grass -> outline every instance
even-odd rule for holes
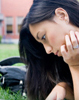
[[[12,94],[14,95],[10,94],[10,90],[8,88],[6,91],[4,90],[0,87],[0,100],[24,100],[26,99],[19,94],[20,93],[14,94],[16,93]]]
[[[18,47],[18,45],[10,44],[0,44],[0,61],[8,57],[15,56],[19,56]]]
[[[10,44],[0,44],[0,61],[6,58],[14,56],[19,56],[18,45]],[[25,100],[24,96],[23,98],[18,92],[17,94],[13,93],[13,95],[11,94],[9,89],[5,90],[0,87],[0,100]],[[19,64],[18,63],[18,65],[19,65]]]
[[[19,53],[19,49],[18,45],[10,44],[0,44],[0,61],[6,58],[14,56],[20,56]],[[18,64],[20,63],[13,65],[16,66],[14,65],[20,66],[24,64]]]

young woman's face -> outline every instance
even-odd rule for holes
[[[29,25],[30,31],[33,36],[37,41],[42,43],[45,49],[47,54],[54,53],[55,55],[62,56],[61,54],[61,50],[60,49],[63,44],[65,44],[65,35],[69,34],[69,32],[72,28],[71,27],[65,20],[61,20],[57,17],[55,17],[54,16],[53,21],[46,20],[39,23],[33,24],[34,25]]]

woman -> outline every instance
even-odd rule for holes
[[[75,97],[75,100],[78,100],[79,98],[78,93],[79,95],[79,90],[78,86],[79,80],[78,78],[79,74],[79,50],[78,46],[79,40],[79,2],[75,0],[35,0],[28,14],[24,20],[20,34],[20,41],[19,45],[20,51],[20,55],[25,58],[25,64],[26,62],[26,57],[28,62],[29,68],[28,66],[27,85],[27,92],[29,99],[30,100],[57,100],[61,100],[65,98],[68,99],[73,100]],[[73,95],[73,90],[74,92],[74,98]]]

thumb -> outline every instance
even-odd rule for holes
[[[66,46],[64,45],[62,45],[60,49],[61,51],[61,53],[64,59],[67,55],[67,53]]]

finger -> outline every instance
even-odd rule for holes
[[[65,36],[66,45],[68,52],[70,52],[74,49],[72,49],[72,45],[70,39],[68,35]]]
[[[57,100],[64,100],[65,96],[66,96],[64,92],[63,96],[61,93],[57,95]]]
[[[61,98],[57,98],[57,100],[64,100],[64,97],[63,99]]]
[[[73,48],[74,47],[78,45],[76,36],[75,35],[73,31],[70,31],[70,36]]]
[[[61,53],[64,59],[67,55],[67,53],[65,45],[62,45],[61,48]]]
[[[66,89],[62,87],[62,92],[60,93],[58,92],[57,96],[57,100],[64,100],[64,99],[66,96]]]
[[[78,45],[79,43],[79,32],[75,32],[75,35],[77,39]]]
[[[45,100],[56,100],[57,96],[56,91],[55,93],[52,91]]]

